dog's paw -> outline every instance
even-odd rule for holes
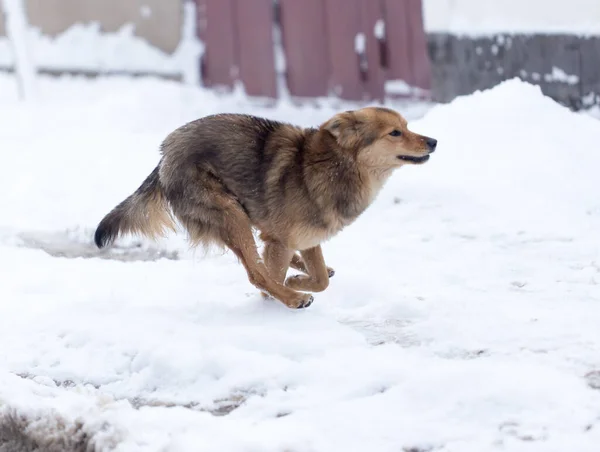
[[[296,307],[296,309],[301,309],[308,308],[313,303],[314,299],[315,298],[311,295],[309,295],[309,296],[302,300],[301,304]]]
[[[302,281],[308,278],[304,275],[292,275],[288,277],[284,280],[284,285],[291,288],[295,290],[298,290],[302,285]]]
[[[314,298],[311,294],[305,293],[298,293],[292,300],[288,300],[285,304],[292,309],[301,309],[309,307],[313,302]]]

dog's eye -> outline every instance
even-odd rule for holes
[[[398,130],[393,130],[389,135],[394,137],[398,137],[402,135],[402,132]]]

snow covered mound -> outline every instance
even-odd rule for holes
[[[535,221],[536,227],[553,231],[558,234],[567,227],[585,227],[589,212],[600,207],[599,188],[597,170],[600,166],[600,129],[598,121],[589,116],[573,113],[542,94],[539,87],[515,79],[503,83],[493,89],[457,99],[452,104],[435,107],[418,126],[421,130],[434,130],[440,140],[440,151],[431,162],[426,176],[443,180],[445,187],[463,191],[468,196],[496,213],[493,228],[517,230]],[[421,171],[416,177],[425,176]]]
[[[158,144],[170,130],[184,121],[218,111],[242,111],[314,126],[335,112],[331,106],[318,109],[281,104],[269,110],[240,99],[150,80],[46,81],[40,84],[41,104],[24,106],[12,98],[12,80],[0,77],[0,150],[3,164],[0,193],[0,443],[46,444],[59,450],[79,450],[87,444],[100,450],[145,451],[378,451],[484,452],[489,451],[596,452],[600,439],[600,394],[597,383],[600,366],[600,182],[600,121],[567,111],[542,95],[538,89],[517,80],[434,108],[410,127],[440,140],[438,150],[426,165],[400,169],[364,216],[323,247],[327,263],[337,270],[330,286],[307,311],[292,311],[275,302],[262,300],[233,256],[196,255],[176,236],[160,244],[168,253],[156,253],[152,259],[133,258],[129,247],[143,254],[143,241],[122,240],[121,254],[97,256],[83,251],[99,218],[139,185],[158,160]],[[394,106],[413,118],[412,108]]]

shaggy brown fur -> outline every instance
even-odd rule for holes
[[[370,107],[337,114],[318,128],[303,128],[249,115],[223,114],[205,117],[182,126],[166,137],[161,148],[162,157],[157,167],[134,194],[121,203],[100,222],[95,235],[96,244],[101,247],[111,243],[120,233],[138,233],[154,238],[175,227],[174,217],[187,229],[193,245],[217,243],[231,249],[245,266],[250,282],[263,291],[293,308],[308,307],[314,298],[305,292],[317,292],[326,289],[333,271],[325,266],[320,244],[333,236],[358,218],[371,203],[393,170],[405,164],[425,163],[436,147],[436,140],[408,131],[406,120],[395,111],[383,108]],[[252,230],[258,230],[265,245],[263,259],[258,253]],[[305,274],[285,279],[289,265]]]

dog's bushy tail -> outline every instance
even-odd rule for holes
[[[99,249],[111,244],[119,235],[130,234],[141,234],[153,239],[164,235],[167,228],[175,232],[175,224],[166,199],[160,185],[159,178],[159,169],[157,166],[135,192],[118,205],[102,219],[95,232],[94,240]]]

